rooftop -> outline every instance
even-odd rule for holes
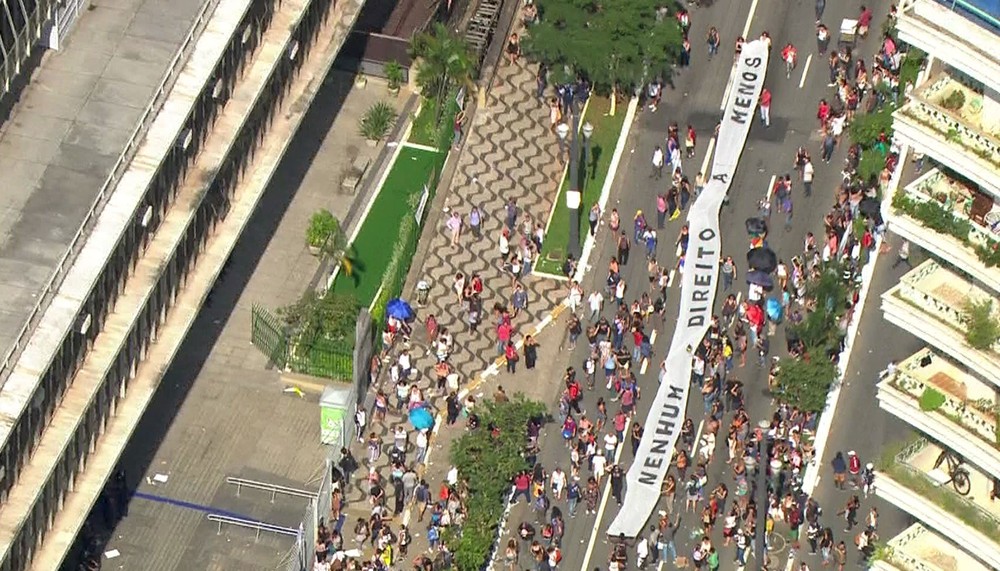
[[[79,229],[91,212],[139,124],[207,0],[92,0],[62,50],[47,54],[6,124],[0,128],[0,172],[4,173],[4,190],[0,195],[0,291],[0,363],[19,342],[21,332],[41,300],[55,271],[61,267]]]

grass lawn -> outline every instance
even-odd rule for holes
[[[332,288],[335,293],[353,294],[364,308],[370,306],[379,288],[391,257],[401,222],[405,216],[413,216],[414,210],[411,204],[422,192],[424,184],[435,169],[440,168],[446,155],[442,153],[404,147],[400,152],[352,244],[355,262],[354,272],[349,277],[345,272],[338,273]]]
[[[607,177],[613,154],[623,127],[626,111],[625,106],[619,104],[615,116],[608,116],[611,103],[609,98],[594,95],[590,99],[581,125],[589,121],[595,127],[590,144],[590,152],[585,164],[581,164],[580,175],[582,190],[582,199],[579,213],[581,220],[580,242],[582,246],[588,234],[587,218],[590,208],[599,198]],[[538,270],[548,273],[560,275],[562,263],[565,259],[565,251],[569,236],[569,214],[565,197],[569,187],[569,174],[567,171],[554,204],[554,212],[544,240],[540,259],[537,265]]]

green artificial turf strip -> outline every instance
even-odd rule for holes
[[[622,104],[617,105],[615,116],[609,116],[611,99],[595,95],[590,99],[581,125],[589,121],[594,127],[586,169],[586,176],[582,175],[584,165],[581,165],[582,199],[579,212],[580,220],[580,245],[584,243],[589,232],[588,216],[590,208],[599,198],[607,177],[612,157],[624,124],[627,106]],[[561,275],[566,248],[569,237],[569,213],[566,204],[566,193],[569,189],[569,174],[567,171],[554,206],[555,210],[543,243],[542,253],[537,268],[544,272]]]
[[[443,156],[439,153],[408,147],[403,147],[352,245],[355,264],[354,272],[350,277],[343,272],[338,273],[332,288],[335,293],[354,294],[363,307],[369,307],[375,297],[392,254],[400,224],[404,217],[414,215],[410,205],[411,196],[422,193],[424,184],[430,177],[434,169],[441,165]]]

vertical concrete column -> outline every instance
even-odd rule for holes
[[[982,112],[982,123],[985,131],[994,135],[1000,135],[1000,93],[987,87],[984,92]]]

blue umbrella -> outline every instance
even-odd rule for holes
[[[404,321],[409,320],[414,318],[415,314],[411,306],[403,300],[399,298],[394,298],[387,303],[386,310],[386,314],[391,317]]]
[[[433,415],[424,407],[416,407],[409,411],[409,419],[414,428],[418,430],[430,429],[434,423]]]
[[[765,303],[765,310],[769,319],[774,322],[780,322],[783,316],[783,311],[784,309],[780,301],[774,297],[769,297]]]

